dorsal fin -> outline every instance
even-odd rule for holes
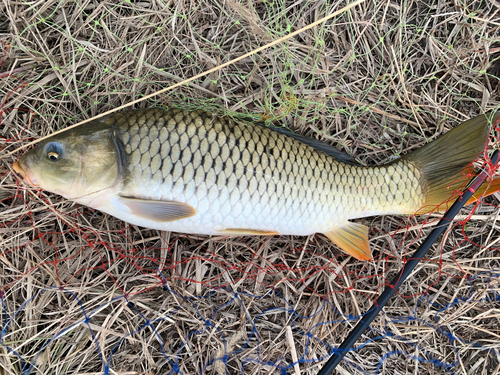
[[[336,149],[335,147],[326,143],[303,135],[297,134],[286,129],[278,127],[272,126],[265,126],[268,128],[279,133],[295,139],[316,149],[325,153],[333,157],[337,160],[343,163],[347,164],[360,166],[361,164],[355,160],[352,156],[346,153]],[[261,123],[258,124],[261,125]]]
[[[329,155],[333,157],[337,160],[343,163],[353,165],[361,166],[362,164],[355,160],[355,158],[348,154],[337,149],[333,146],[326,143],[303,135],[297,134],[287,129],[270,125],[266,125],[264,122],[255,120],[250,117],[239,117],[239,119],[244,121],[253,123],[264,127],[272,130],[276,132],[292,138],[297,140]]]

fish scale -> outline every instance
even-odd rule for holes
[[[187,202],[197,210],[197,216],[168,224],[170,230],[215,234],[226,228],[237,228],[279,232],[283,234],[310,234],[316,232],[326,232],[347,219],[364,214],[410,211],[418,209],[422,203],[418,174],[409,162],[405,162],[406,172],[402,167],[386,166],[372,168],[342,164],[331,156],[318,151],[312,147],[259,125],[235,120],[228,117],[215,117],[203,111],[147,109],[120,113],[108,118],[105,124],[119,127],[119,131],[127,156],[127,165],[122,195],[145,199]],[[212,212],[215,205],[219,214],[215,222]]]
[[[474,157],[483,151],[490,123],[498,114],[471,119],[435,141],[389,164],[373,167],[359,165],[352,158],[321,142],[277,128],[273,128],[224,116],[216,116],[203,110],[193,111],[171,108],[134,110],[109,115],[41,141],[38,147],[21,156],[13,168],[24,176],[25,181],[140,226],[196,234],[258,234],[262,235],[281,234],[305,235],[323,233],[342,249],[359,259],[371,259],[368,241],[368,227],[348,220],[372,215],[425,213],[440,208],[458,186],[464,169]],[[477,192],[490,194],[500,189],[500,179],[495,179],[489,189]]]

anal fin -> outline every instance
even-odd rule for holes
[[[347,222],[346,224],[331,231],[324,233],[327,237],[345,252],[359,260],[371,260],[372,258],[371,252],[369,248],[368,235],[369,228],[367,226],[351,222]]]

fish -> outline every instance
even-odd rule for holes
[[[330,145],[283,129],[225,115],[218,115],[202,110],[187,110],[180,108],[150,108],[116,112],[42,140],[36,147],[21,155],[12,167],[28,185],[38,187],[138,226],[160,230],[205,235],[294,235],[303,236],[322,233],[349,255],[364,261],[372,259],[367,226],[350,220],[376,215],[411,214],[425,214],[441,207],[463,180],[463,170],[484,150],[490,126],[500,113],[479,116],[463,123],[443,136],[400,158],[379,166],[366,166]],[[478,191],[470,203],[483,194],[490,194],[500,189],[500,183],[495,179],[488,187]]]

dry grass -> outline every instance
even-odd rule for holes
[[[185,374],[271,374],[288,367],[288,374],[316,374],[328,353],[343,340],[384,283],[399,269],[409,246],[419,244],[433,225],[422,225],[423,218],[379,217],[360,221],[371,225],[371,244],[377,258],[366,264],[347,257],[321,236],[225,239],[197,237],[127,226],[120,221],[52,195],[22,187],[10,167],[18,156],[5,153],[61,128],[139,98],[242,55],[310,23],[346,5],[342,2],[160,0],[4,2],[0,3],[0,40],[7,55],[0,68],[1,115],[2,159],[0,166],[0,291],[0,374],[165,374],[177,369]],[[334,144],[368,164],[384,163],[444,133],[462,121],[498,106],[500,67],[500,4],[495,1],[396,1],[369,0],[339,17],[283,43],[162,96],[143,102],[139,106],[156,106],[168,103],[217,111],[269,116],[288,128]],[[464,241],[461,225],[448,232],[443,246],[437,245],[360,342],[365,346],[349,354],[336,371],[340,374],[382,373],[387,374],[500,374],[499,289],[497,198],[488,198],[466,225],[466,234],[482,247]],[[279,110],[290,106],[289,94],[298,99],[290,112],[282,117]]]

